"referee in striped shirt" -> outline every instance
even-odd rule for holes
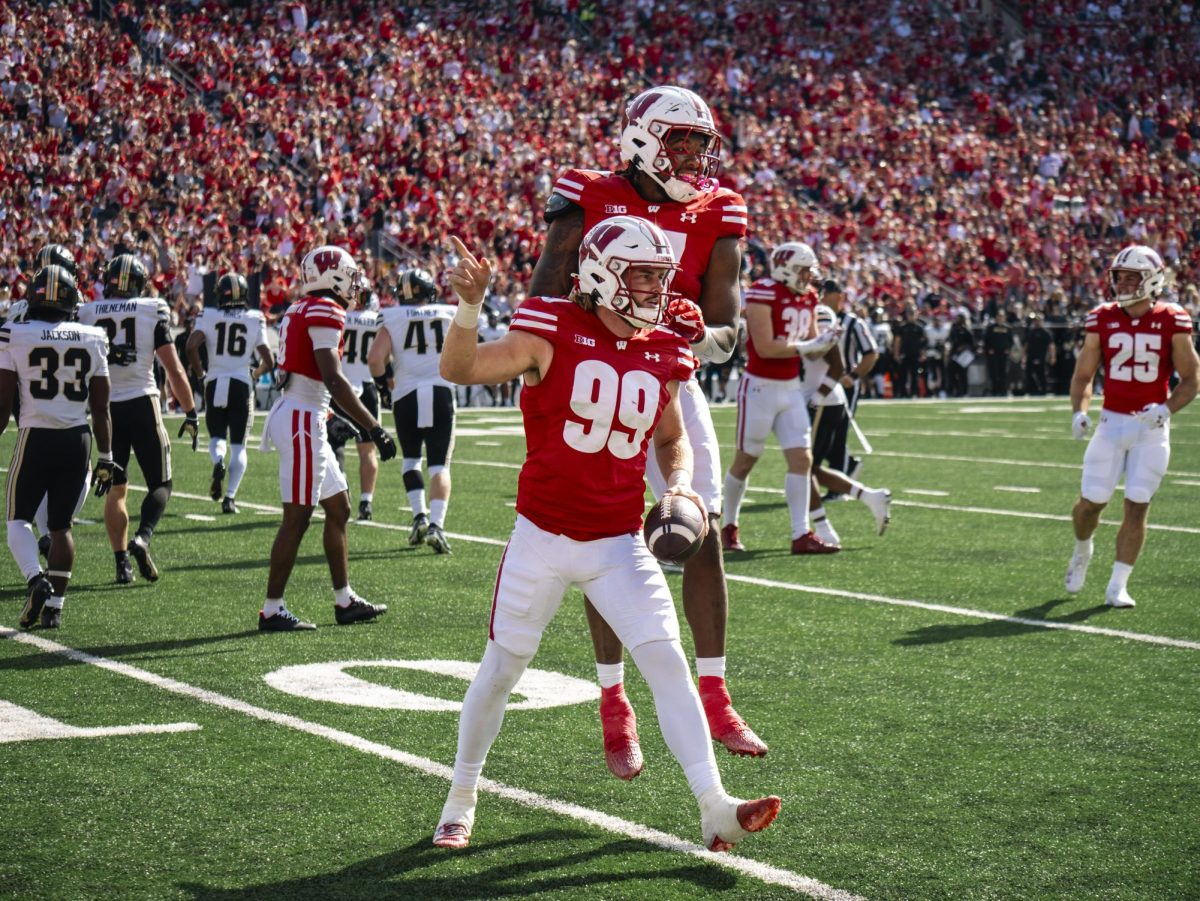
[[[871,373],[879,356],[878,349],[868,325],[848,309],[844,292],[837,281],[829,279],[821,284],[821,302],[836,311],[842,331],[842,351],[846,370],[841,380],[847,399],[847,416],[843,417],[827,461],[831,467],[853,478],[862,466],[861,461],[849,455],[847,441],[850,418],[854,415],[865,377]]]

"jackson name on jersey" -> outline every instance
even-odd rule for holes
[[[155,353],[159,347],[172,343],[169,327],[170,311],[166,303],[159,298],[134,298],[96,301],[78,307],[78,316],[81,323],[101,327],[110,342],[132,348],[135,354],[133,362],[123,366],[114,366],[110,372],[111,402],[119,402],[145,396],[158,396],[158,390],[153,367]]]
[[[36,320],[21,323],[9,322],[0,328],[0,368],[15,372],[19,384],[22,428],[64,429],[87,425],[89,386],[91,377],[109,375],[107,360],[108,340],[102,329],[73,322],[49,322]]]

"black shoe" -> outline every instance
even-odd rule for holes
[[[40,555],[48,560],[48,556],[51,548],[51,538],[49,534],[44,534],[38,538],[38,548]]]
[[[29,629],[37,622],[46,602],[53,595],[53,589],[49,581],[44,574],[40,573],[29,581],[27,601],[22,611],[19,621],[19,626],[23,629]]]
[[[61,625],[61,608],[54,608],[47,606],[43,606],[40,615],[40,624],[42,628],[51,629],[58,629]]]
[[[135,539],[129,542],[127,550],[134,559],[143,578],[151,582],[158,581],[159,573],[148,552],[148,548]]]
[[[422,543],[425,539],[430,526],[429,520],[426,514],[422,513],[414,516],[412,523],[408,542],[410,546],[416,546]]]
[[[222,514],[236,514],[239,512],[233,497],[225,497],[222,501]]]
[[[223,461],[219,461],[214,464],[212,472],[212,479],[210,487],[210,496],[212,500],[217,501],[221,499],[223,491],[222,483],[226,473],[226,469]]]
[[[451,554],[451,548],[441,527],[431,523],[429,526],[425,540],[427,545],[433,548],[436,554]]]
[[[371,620],[387,611],[387,605],[375,605],[356,597],[352,597],[350,604],[344,607],[335,605],[335,616],[337,624],[344,625]]]
[[[277,613],[267,618],[261,610],[258,625],[259,631],[290,631],[313,630],[317,628],[315,624],[303,622],[287,609],[283,608]]]
[[[127,554],[116,559],[116,584],[132,584],[135,580],[131,563]]]
[[[829,491],[822,498],[822,502],[826,503],[844,500],[845,495],[839,492]]]
[[[358,521],[369,521],[373,519],[373,513],[372,502],[369,500],[361,500],[358,509]]]

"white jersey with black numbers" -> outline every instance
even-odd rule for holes
[[[195,329],[204,335],[208,361],[205,380],[229,378],[248,384],[252,381],[250,371],[256,357],[258,347],[266,345],[264,315],[259,311],[236,307],[223,308],[206,308],[196,320]]]
[[[133,348],[136,355],[134,361],[127,365],[114,365],[110,371],[111,402],[125,401],[144,396],[158,396],[158,390],[154,374],[155,354],[159,347],[172,343],[169,325],[170,313],[168,305],[159,298],[133,298],[100,300],[82,305],[78,310],[79,321],[85,324],[98,326],[106,333],[110,343]]]
[[[20,427],[25,428],[66,429],[88,424],[89,388],[91,377],[110,375],[107,361],[108,341],[103,329],[71,321],[57,322],[32,320],[20,323],[10,322],[0,328],[0,368],[15,372],[20,390]]]
[[[844,389],[838,381],[826,396],[819,393],[822,381],[827,376],[829,369],[829,363],[823,358],[812,359],[804,358],[802,362],[801,389],[810,407],[846,405],[846,398]]]
[[[342,362],[343,371],[357,393],[361,393],[363,385],[372,381],[367,361],[368,352],[381,324],[380,313],[366,310],[347,311],[345,323]]]
[[[392,395],[397,400],[424,385],[452,386],[439,373],[439,361],[445,338],[455,314],[455,307],[443,304],[428,304],[417,306],[394,306],[381,311],[382,325],[387,328],[391,339],[395,383]]]

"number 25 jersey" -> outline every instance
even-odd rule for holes
[[[103,330],[69,321],[59,322],[33,320],[20,323],[10,322],[0,328],[0,368],[16,372],[20,393],[20,427],[25,428],[67,429],[87,424],[90,378],[109,375],[107,360],[108,340]]]
[[[1103,409],[1122,414],[1136,413],[1148,405],[1164,402],[1168,398],[1170,377],[1173,371],[1171,344],[1175,334],[1191,334],[1192,326],[1190,316],[1177,304],[1157,302],[1144,314],[1135,319],[1116,303],[1106,303],[1088,312],[1086,322],[1086,332],[1098,334],[1103,362],[1104,384]]]
[[[96,301],[80,306],[78,310],[79,322],[97,326],[106,332],[109,342],[134,347],[136,358],[131,364],[113,367],[110,373],[111,391],[111,402],[125,401],[148,395],[158,396],[158,389],[154,374],[154,354],[161,346],[173,344],[169,329],[170,311],[165,302],[157,298],[134,298]]]
[[[530,332],[551,342],[555,349],[549,370],[537,385],[523,387],[520,400],[528,450],[519,477],[517,511],[544,530],[584,541],[632,533],[640,528],[645,502],[644,474],[649,441],[669,399],[668,382],[689,380],[693,370],[693,357],[686,341],[660,325],[627,339],[619,338],[595,315],[564,299],[533,297],[521,303],[509,330]]]

